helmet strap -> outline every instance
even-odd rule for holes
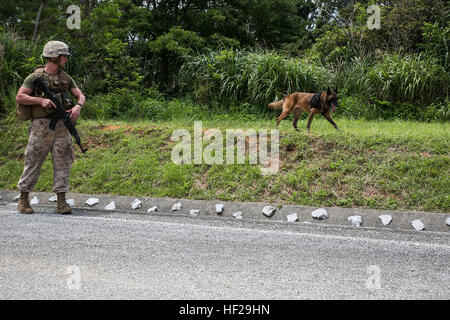
[[[47,60],[47,64],[50,63],[51,63],[56,66],[56,68],[55,72],[59,72],[57,71],[61,68],[60,67],[58,59],[59,58],[48,58]],[[54,70],[54,67],[50,67],[51,69],[49,70]],[[46,71],[48,72],[49,71],[46,67]],[[55,61],[54,59],[55,59],[57,60]],[[52,71],[51,73],[53,73]]]
[[[54,64],[59,68],[57,69],[64,69],[61,64],[60,62],[61,58],[61,55],[57,56],[59,57],[54,58],[50,58],[49,57],[48,62],[50,62]]]

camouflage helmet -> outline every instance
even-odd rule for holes
[[[42,56],[44,57],[51,58],[55,58],[59,56],[60,55],[65,55],[70,56],[69,47],[64,43],[60,41],[49,41],[44,45]]]

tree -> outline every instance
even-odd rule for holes
[[[34,22],[34,29],[33,33],[32,42],[35,42],[37,37],[38,29],[40,22],[40,18],[44,4],[45,4],[46,0],[41,0],[40,5],[38,9],[38,10],[35,21]]]

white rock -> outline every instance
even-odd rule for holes
[[[142,201],[138,200],[140,199],[135,199],[132,203],[131,207],[135,210],[141,208],[142,206]]]
[[[381,215],[377,217],[382,221],[383,225],[385,225],[385,226],[389,224],[392,220],[392,216],[390,215]]]
[[[174,211],[180,211],[182,206],[180,202],[176,203],[173,205],[171,210]]]
[[[15,196],[12,200],[14,201],[18,201],[20,197],[20,195]]]
[[[111,202],[103,208],[106,210],[110,210],[111,211],[116,210],[115,202],[113,201]]]
[[[361,223],[362,223],[362,219],[361,216],[350,216],[347,218],[349,222],[350,222],[352,226],[359,227],[360,227]]]
[[[221,214],[223,213],[224,208],[224,204],[216,204],[215,207],[216,209],[216,213]]]
[[[88,198],[90,199],[86,200],[85,205],[91,206],[95,205],[99,203],[99,199],[97,198]]]
[[[195,209],[191,209],[189,212],[191,216],[198,216],[200,212],[199,210]]]
[[[262,211],[262,212],[265,216],[270,218],[271,217],[275,214],[276,210],[277,209],[273,206],[265,206]]]
[[[297,213],[293,213],[289,215],[287,215],[287,221],[290,222],[294,222],[298,221],[298,218]]]
[[[55,195],[53,196],[47,200],[50,202],[57,202],[57,196]]]
[[[30,201],[30,205],[35,205],[39,204],[39,200],[37,196],[33,197]]]
[[[449,227],[450,226],[450,217],[446,219],[446,223]]]
[[[147,211],[148,213],[153,212],[157,212],[158,210],[157,206],[156,206],[149,208]]]
[[[312,217],[315,219],[323,220],[328,218],[328,214],[326,210],[324,208],[320,208],[311,212]]]
[[[420,220],[416,219],[415,221],[414,219],[411,223],[414,229],[418,231],[421,231],[425,229],[425,226]]]
[[[74,207],[75,203],[75,200],[73,199],[66,199],[66,203],[71,207]]]
[[[237,219],[241,219],[243,218],[243,214],[242,211],[240,211],[233,213],[232,216]]]

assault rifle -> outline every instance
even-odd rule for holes
[[[61,102],[51,90],[48,86],[46,82],[42,77],[39,77],[34,80],[34,84],[44,93],[45,97],[51,100],[56,106],[56,113],[53,115],[49,125],[49,130],[55,130],[56,123],[59,119],[63,119],[65,125],[71,134],[75,139],[80,148],[82,153],[86,153],[87,149],[83,149],[81,145],[81,141],[77,131],[74,125],[71,120],[69,113],[65,110]]]

